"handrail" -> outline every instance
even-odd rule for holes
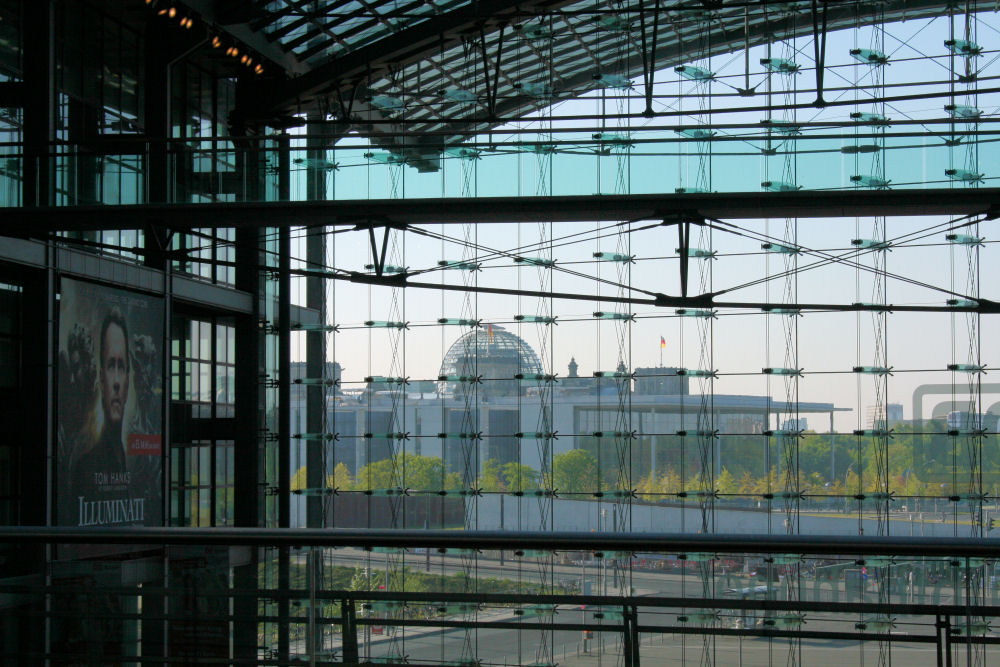
[[[899,536],[871,536],[655,533],[571,532],[345,529],[195,528],[131,527],[127,528],[23,527],[0,527],[0,544],[79,544],[198,545],[273,547],[360,547],[439,548],[503,550],[533,549],[544,550],[630,551],[635,552],[758,554],[780,553],[810,555],[842,554],[968,558],[1000,558],[1000,539]]]

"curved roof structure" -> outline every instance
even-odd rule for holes
[[[665,3],[634,0],[612,8],[592,0],[535,2],[436,0],[421,2],[334,0],[304,3],[299,0],[272,0],[256,4],[256,18],[248,25],[265,36],[282,58],[293,58],[298,76],[257,88],[241,99],[241,115],[252,120],[290,113],[310,113],[341,133],[352,127],[374,136],[394,134],[390,143],[411,151],[434,150],[567,98],[690,61],[784,39],[854,26],[948,14],[952,5],[942,0],[887,0],[883,2],[822,2],[815,17],[812,0],[755,2],[728,0]],[[992,10],[994,2],[967,2],[970,12]],[[811,47],[802,57],[814,57]],[[406,140],[394,136],[404,131]]]

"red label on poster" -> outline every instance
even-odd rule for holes
[[[129,434],[127,439],[128,455],[161,455],[161,436],[157,434]]]

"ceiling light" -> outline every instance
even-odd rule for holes
[[[213,48],[219,48],[221,45],[221,41],[218,36],[214,36],[211,42]]]
[[[170,7],[167,13],[170,19],[175,18],[177,11],[175,7]]]

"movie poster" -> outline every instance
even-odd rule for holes
[[[162,525],[162,450],[163,348],[164,326],[163,299],[63,277],[59,305],[57,393],[58,454],[57,458],[56,525],[116,527]]]

